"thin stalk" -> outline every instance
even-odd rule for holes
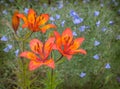
[[[59,58],[55,61],[56,63],[60,60],[62,59],[63,55],[61,55],[60,58]]]
[[[53,75],[54,77],[53,69],[51,69],[51,88],[49,89],[54,89],[52,88],[53,86]]]

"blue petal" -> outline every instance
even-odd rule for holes
[[[3,41],[8,41],[8,38],[6,36],[2,36],[2,38],[0,40]]]
[[[86,73],[82,72],[81,71],[80,77],[82,78],[86,76]]]
[[[94,46],[96,46],[100,45],[100,42],[96,40],[95,42],[94,40]]]
[[[97,54],[93,56],[94,59],[99,60],[99,55]]]
[[[108,62],[105,66],[106,69],[110,69],[111,67],[109,63]]]

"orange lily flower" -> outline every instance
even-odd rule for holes
[[[16,10],[13,15],[12,18],[12,26],[15,32],[17,31],[19,24],[20,21],[18,17],[16,16],[20,13]]]
[[[29,9],[27,18],[24,14],[18,14],[17,16],[22,19],[23,19],[24,23],[22,26],[22,28],[26,28],[26,27],[30,29],[30,30],[34,32],[41,31],[43,33],[47,32],[45,31],[51,28],[55,28],[57,27],[53,24],[46,24],[48,25],[44,24],[49,20],[49,15],[47,14],[42,14],[37,17],[36,14],[36,13],[33,9]]]
[[[72,32],[70,28],[66,28],[63,32],[61,36],[57,31],[54,31],[54,32],[56,39],[56,44],[54,45],[54,49],[56,49],[64,56],[68,58],[66,59],[70,60],[72,57],[72,55],[77,53],[86,54],[86,51],[82,49],[78,49],[80,45],[81,45],[84,40],[84,38],[78,38],[74,40],[73,41],[73,36]]]
[[[20,54],[20,57],[24,57],[30,59],[29,68],[30,71],[34,70],[43,65],[45,65],[49,67],[54,69],[55,67],[54,60],[51,58],[50,57],[48,61],[49,54],[51,53],[51,52],[53,48],[55,38],[54,40],[54,37],[49,38],[45,43],[43,43],[37,39],[34,39],[30,41],[30,47],[33,52],[25,51]]]

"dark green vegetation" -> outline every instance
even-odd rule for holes
[[[24,12],[24,8],[33,8],[39,13],[37,14],[44,13],[48,13],[52,16],[55,17],[56,13],[60,15],[60,19],[56,20],[55,23],[57,26],[57,31],[62,32],[66,27],[70,27],[71,29],[77,33],[76,39],[78,37],[85,37],[85,41],[83,43],[81,47],[87,51],[87,55],[83,55],[79,54],[75,55],[71,61],[66,60],[55,69],[58,70],[59,76],[60,78],[64,80],[58,87],[57,89],[120,89],[120,37],[118,39],[118,35],[120,36],[120,11],[118,14],[118,10],[120,10],[120,2],[117,7],[115,3],[119,2],[119,0],[114,2],[113,0],[104,0],[100,2],[95,2],[98,0],[93,0],[87,3],[83,3],[82,0],[76,0],[78,2],[76,5],[74,4],[75,0],[73,0],[69,1],[69,5],[64,2],[64,4],[63,8],[59,9],[57,7],[56,2],[52,2],[51,5],[47,6],[48,7],[43,7],[43,3],[49,1],[40,1],[36,3],[35,1],[31,2],[23,0],[16,0],[16,2],[10,2],[6,0],[3,4],[0,4],[0,11],[1,9],[0,18],[0,38],[4,35],[8,37],[10,39],[6,42],[0,41],[0,89],[14,89],[14,87],[16,87],[15,81],[17,80],[14,72],[16,60],[17,59],[14,53],[14,51],[19,48],[16,46],[16,42],[14,42],[12,37],[13,37],[12,31],[10,30],[6,21],[11,22],[11,17],[15,9],[19,9],[20,12]],[[32,89],[43,89],[42,86],[43,86],[40,81],[45,78],[42,68],[40,68],[34,73],[40,77],[31,85]],[[75,25],[72,21],[72,17],[70,17],[70,10],[74,10],[80,17],[84,19],[80,24]],[[14,48],[12,49],[7,53],[2,50],[8,45],[6,44],[12,44]],[[91,27],[82,32],[80,32],[79,27],[84,25],[86,26],[90,26]],[[40,33],[35,33],[32,37],[32,38],[37,37],[41,38],[39,34]],[[94,46],[94,41],[98,41],[101,43],[97,46]],[[82,79],[80,76],[81,72],[87,73],[86,74]],[[94,16],[94,11],[98,11],[100,12],[98,16]],[[97,60],[92,57],[97,54],[99,55],[99,59]],[[110,68],[106,69],[105,67],[108,62],[110,64]],[[2,13],[3,10],[7,10],[8,14],[6,15]],[[96,27],[96,22],[99,21],[100,19],[100,26]],[[65,21],[64,27],[61,26],[61,23],[64,19]],[[56,9],[55,11],[51,11],[51,7],[55,7]],[[103,26],[107,28],[107,30],[103,31],[102,30]],[[24,34],[25,31],[19,31],[20,34]],[[109,24],[109,20],[114,22],[113,24]],[[6,1],[8,4],[8,6],[5,6]],[[101,3],[103,3],[103,7],[100,6]],[[48,35],[50,31],[49,30],[46,34],[47,37],[47,33]],[[25,48],[28,49],[28,47]],[[51,22],[53,21],[48,21]]]

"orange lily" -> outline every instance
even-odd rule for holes
[[[54,45],[54,49],[56,49],[64,56],[68,58],[66,59],[70,60],[72,57],[72,55],[77,53],[86,54],[86,51],[82,49],[78,49],[80,45],[81,45],[84,40],[84,38],[78,38],[74,40],[73,41],[73,36],[72,32],[70,28],[66,28],[63,32],[61,36],[57,31],[54,31],[54,32],[56,39],[56,44]]]
[[[51,52],[53,48],[55,38],[54,40],[54,37],[52,37],[48,39],[44,44],[40,41],[38,39],[34,39],[30,41],[30,47],[33,52],[25,51],[20,54],[20,57],[24,57],[30,59],[29,68],[30,71],[34,70],[43,65],[45,65],[54,69],[55,67],[54,60],[51,58],[48,60],[49,55]]]
[[[12,26],[15,32],[17,31],[19,24],[20,21],[18,17],[16,16],[20,13],[16,10],[13,15],[12,18]]]
[[[47,32],[45,31],[51,28],[55,28],[57,27],[53,24],[49,24],[45,25],[45,24],[49,19],[49,15],[47,14],[42,14],[37,17],[36,14],[36,13],[33,9],[29,9],[27,18],[24,14],[18,14],[17,16],[22,19],[23,19],[24,23],[22,26],[22,28],[26,28],[26,27],[30,29],[30,30],[34,32],[41,31],[43,33]]]

